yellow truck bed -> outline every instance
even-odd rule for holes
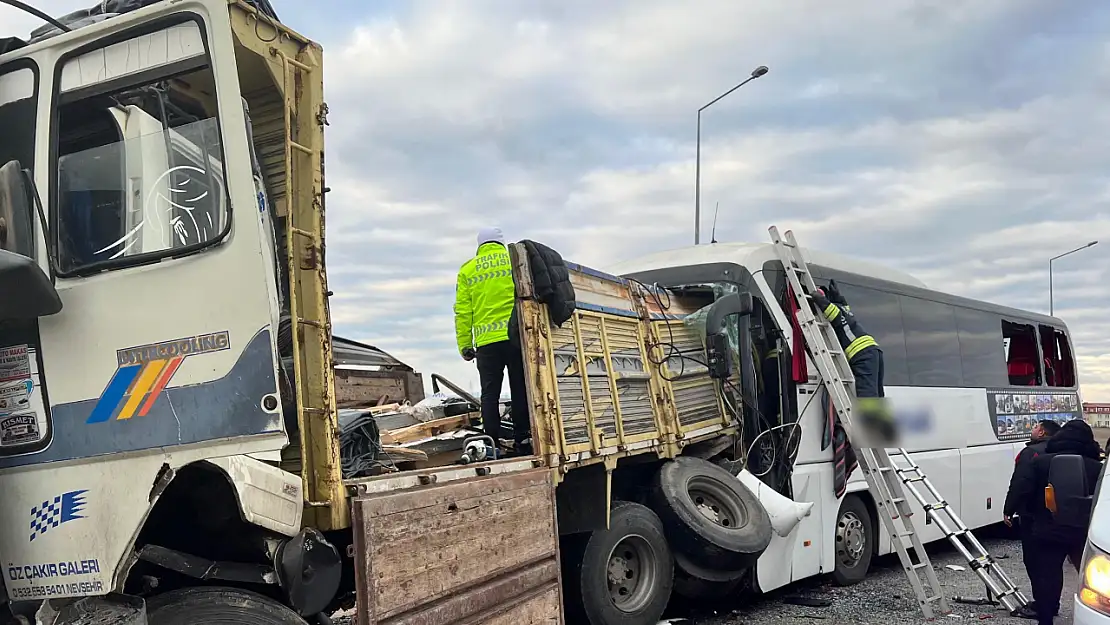
[[[620,457],[649,453],[672,458],[687,444],[735,432],[736,421],[723,403],[717,381],[711,378],[705,365],[704,339],[683,319],[711,300],[681,298],[670,292],[574,264],[568,264],[577,302],[573,317],[560,327],[552,326],[546,305],[534,298],[530,271],[521,244],[512,245],[523,334],[523,344],[537,454],[563,475],[580,466],[603,462],[612,470]]]

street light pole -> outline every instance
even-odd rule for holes
[[[696,155],[695,190],[695,224],[694,231],[695,245],[700,244],[700,158],[701,114],[707,108],[751,81],[768,73],[769,69],[765,66],[759,66],[752,71],[749,77],[698,109],[697,114]]]
[[[1053,263],[1054,261],[1069,255],[1092,247],[1099,242],[1096,240],[1064,253],[1060,254],[1049,259],[1050,305],[1050,316],[1054,316],[1054,303],[1053,280]]]

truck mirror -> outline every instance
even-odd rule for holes
[[[1071,454],[1060,454],[1053,457],[1049,469],[1048,484],[1045,489],[1045,506],[1052,512],[1057,524],[1073,527],[1085,527],[1091,512],[1092,497],[1085,468],[1085,461],[1082,456]]]
[[[34,238],[32,197],[19,161],[11,160],[0,167],[0,250],[5,250],[31,258],[34,258]]]
[[[753,307],[753,301],[750,293],[731,293],[720,298],[711,304],[706,315],[705,329],[706,335],[706,345],[710,376],[719,379],[727,379],[731,374],[731,358],[728,340],[725,331],[725,320],[732,315],[746,316],[751,314]]]
[[[730,377],[731,373],[731,363],[730,352],[727,335],[723,333],[707,335],[707,350],[709,375],[715,379],[726,379]]]
[[[34,260],[27,256],[0,248],[0,293],[4,294],[0,299],[0,320],[15,319],[32,319],[55,314],[62,309],[62,302],[50,279]]]
[[[750,293],[731,293],[722,297],[711,304],[706,319],[706,335],[720,334],[724,329],[725,319],[732,315],[746,316],[751,314],[753,309],[753,301]]]

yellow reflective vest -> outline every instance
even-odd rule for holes
[[[507,247],[499,243],[485,243],[478,248],[477,255],[462,266],[458,274],[454,309],[456,337],[460,354],[468,348],[477,348],[508,339],[508,323],[514,303],[515,295],[510,256]]]

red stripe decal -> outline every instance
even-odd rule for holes
[[[153,406],[157,399],[171,379],[183,361],[183,357],[178,357],[171,360],[159,377],[148,397],[139,411],[138,416],[145,416]]]

